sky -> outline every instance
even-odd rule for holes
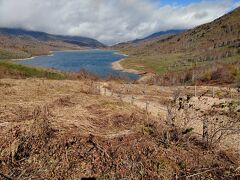
[[[22,28],[30,30],[42,31],[54,34],[84,36],[94,38],[104,43],[109,45],[144,37],[156,32],[172,29],[188,29],[211,21],[221,16],[235,8],[240,6],[240,0],[153,0],[0,0],[0,27]]]

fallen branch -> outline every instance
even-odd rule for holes
[[[1,171],[0,173],[0,177],[1,175],[4,179],[8,180],[12,180],[12,178],[6,175],[4,175]]]
[[[184,178],[188,178],[196,176],[209,172],[213,171],[217,169],[223,169],[218,167],[217,168],[209,169],[205,171],[193,174],[189,175],[182,176],[177,179]]]

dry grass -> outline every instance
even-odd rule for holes
[[[177,139],[176,132],[182,131],[172,129],[171,142],[167,148],[163,136],[165,127],[162,120],[158,119],[135,107],[113,98],[102,96],[92,90],[96,82],[86,81],[75,81],[65,80],[61,81],[34,79],[21,80],[1,79],[0,84],[0,173],[13,179],[55,179],[59,178],[74,179],[85,177],[95,177],[101,179],[127,179],[131,178],[156,179],[166,179],[183,178],[196,173],[201,173],[201,178],[232,178],[237,176],[238,159],[234,152],[212,151],[204,149],[199,141],[188,135],[181,135],[181,139]]]

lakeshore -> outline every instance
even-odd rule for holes
[[[20,64],[26,64],[31,65],[37,67],[43,67],[56,69],[64,72],[78,72],[83,69],[93,74],[102,78],[106,78],[110,75],[114,77],[127,77],[132,80],[139,79],[138,72],[134,71],[125,71],[119,70],[120,66],[116,69],[112,68],[112,63],[125,58],[123,55],[114,53],[113,51],[99,50],[93,49],[95,50],[66,51],[57,51],[51,52],[47,55],[26,59],[19,61],[14,61]]]
[[[112,63],[112,69],[117,70],[124,72],[136,74],[140,75],[141,74],[142,74],[140,71],[132,69],[125,69],[121,64],[121,62],[125,60],[126,59],[122,59],[117,61],[116,61]]]

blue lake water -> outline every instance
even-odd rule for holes
[[[139,78],[139,76],[135,74],[129,73],[124,72],[112,69],[112,65],[111,67],[112,62],[117,61],[125,57],[126,56],[114,53],[117,51],[94,50],[87,50],[83,51],[63,51],[53,52],[52,55],[48,56],[42,56],[36,57],[32,59],[28,59],[19,61],[16,62],[20,64],[25,64],[34,66],[51,68],[63,71],[76,72],[80,71],[81,70],[85,70],[100,77],[104,78],[109,76],[110,75],[117,77],[127,78],[131,80],[135,80]]]

